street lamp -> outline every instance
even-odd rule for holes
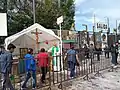
[[[107,30],[108,28],[107,33],[107,43],[109,47],[109,38],[108,40],[110,31],[109,21],[109,18],[107,17],[103,17],[107,19]]]
[[[93,20],[94,19],[93,32],[93,37],[94,47],[95,49],[96,42],[95,38],[96,40],[95,36],[96,24],[96,15],[94,14]]]
[[[33,0],[33,19],[35,21],[33,21],[35,25],[36,20],[35,13],[35,0]]]
[[[86,24],[82,24],[83,27],[84,25],[86,29],[86,33],[88,29]]]
[[[117,33],[118,29],[118,20],[120,20],[120,19],[117,19],[116,22],[116,40],[115,40],[117,43],[117,37],[118,31]]]
[[[117,19],[116,22],[116,31],[117,29],[116,34],[118,30],[118,22],[120,19]]]
[[[87,43],[89,46],[89,37],[88,28],[86,24],[82,24],[82,26],[85,26],[86,30],[85,31],[87,34]]]
[[[115,42],[119,41],[117,40],[117,36],[118,26],[118,20],[120,20],[120,19],[117,19],[116,22],[116,33]]]
[[[109,18],[107,17],[103,17],[106,18],[108,27],[109,29]]]

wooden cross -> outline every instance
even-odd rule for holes
[[[37,49],[39,49],[39,36],[37,35],[42,34],[42,32],[38,32],[36,28],[36,32],[31,32],[31,34],[35,34],[36,36],[36,41]]]

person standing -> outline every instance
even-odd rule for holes
[[[97,59],[99,62],[100,60],[100,56],[102,52],[102,48],[98,45],[97,47],[96,45],[95,51],[96,49]]]
[[[37,88],[36,87],[36,62],[32,54],[33,54],[33,49],[31,48],[28,49],[28,54],[27,54],[24,56],[25,60],[25,67],[27,75],[25,80],[22,86],[22,89],[26,89],[27,88],[26,85],[28,81],[31,77],[32,76],[33,78],[33,89]],[[31,75],[31,74],[32,74],[32,75]]]
[[[71,47],[67,52],[64,58],[64,61],[67,57],[68,67],[70,70],[70,77],[73,78],[75,77],[75,67],[76,65],[79,66],[79,63],[78,56],[75,50],[74,51],[74,46],[71,46]]]
[[[116,64],[118,64],[118,60],[117,62],[119,52],[118,49],[118,43],[116,43]]]
[[[1,67],[2,79],[3,80],[2,85],[2,90],[6,90],[6,88],[10,88],[10,90],[15,90],[13,86],[12,85],[11,80],[10,82],[10,77],[12,65],[13,60],[12,53],[13,53],[15,48],[16,48],[16,46],[12,44],[10,44],[7,46],[7,50],[9,51],[5,51],[2,55],[1,53],[1,61],[0,59],[1,63]]]
[[[90,56],[93,60],[94,56],[94,52],[95,50],[93,44],[90,44],[89,50],[90,52]]]
[[[63,67],[63,63],[62,63],[62,60],[60,61],[60,56],[59,56],[60,55],[60,48],[57,46],[57,43],[54,42],[54,44],[53,47],[50,48],[50,49],[47,51],[52,53],[52,57],[53,57],[53,63],[52,64],[53,64],[53,71],[60,71],[60,68],[62,69],[61,67]],[[61,67],[60,67],[60,63],[61,63]]]
[[[117,66],[116,59],[116,45],[114,43],[112,46],[111,44],[111,49],[112,61],[111,61],[113,65],[112,65],[115,69],[117,67],[116,64]]]
[[[109,58],[109,50],[110,52],[108,45],[105,45],[104,51],[105,55],[105,57]]]
[[[85,43],[84,45],[84,49],[85,55],[88,60],[89,57],[89,50],[87,45]]]
[[[37,54],[38,65],[41,69],[42,73],[41,82],[44,83],[45,83],[45,79],[47,72],[48,64],[49,56],[48,58],[48,53],[44,51],[46,50],[44,49],[43,47],[38,55]]]

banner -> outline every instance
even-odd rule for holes
[[[0,36],[7,36],[7,17],[6,13],[0,13]]]

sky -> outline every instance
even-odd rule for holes
[[[75,27],[77,31],[80,31],[85,29],[85,27],[81,25],[83,24],[87,24],[88,26],[88,30],[91,31],[92,31],[92,27],[94,24],[94,14],[95,16],[95,20],[96,24],[98,22],[103,23],[107,23],[107,21],[106,17],[108,17],[110,22],[108,23],[110,23],[110,27],[113,28],[117,27],[116,26],[116,21],[117,19],[119,24],[120,20],[120,0],[75,0],[75,6],[76,4],[75,13]]]

